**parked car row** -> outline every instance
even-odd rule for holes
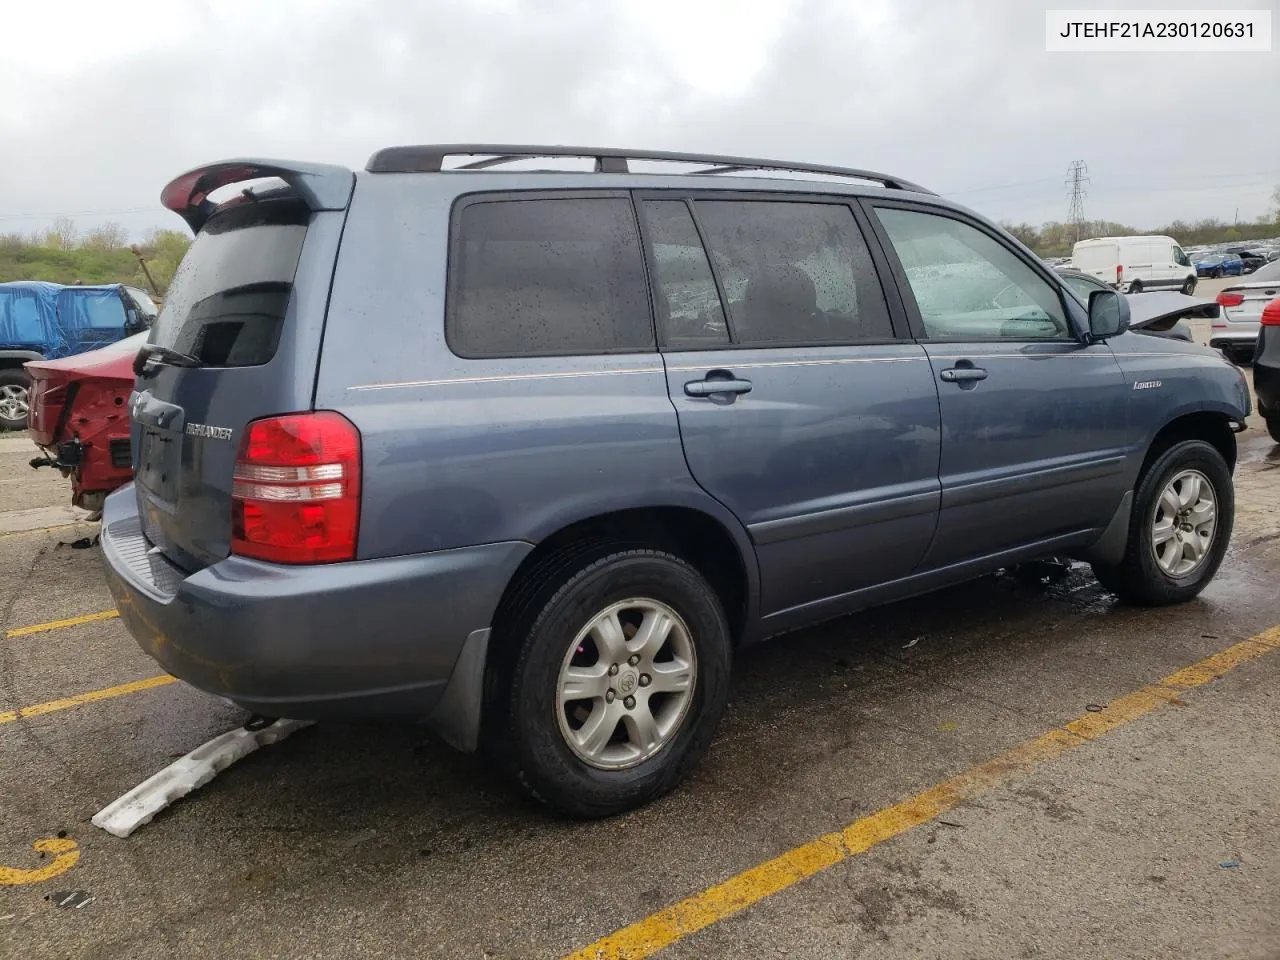
[[[1280,243],[1273,242],[1253,245],[1241,244],[1220,245],[1212,247],[1190,247],[1187,252],[1199,269],[1200,263],[1206,265],[1199,275],[1216,277],[1249,274],[1269,263],[1280,259]]]

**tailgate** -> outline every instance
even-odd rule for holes
[[[227,556],[230,546],[232,477],[239,443],[251,419],[310,409],[327,299],[353,176],[344,170],[347,185],[340,210],[326,209],[325,200],[285,178],[289,187],[257,195],[247,194],[208,213],[209,180],[181,178],[164,191],[166,205],[181,212],[199,231],[173,279],[144,351],[151,351],[140,372],[132,399],[135,488],[144,533],[153,546],[182,568],[193,571]],[[236,167],[233,178],[214,187],[250,178]],[[175,352],[157,355],[156,347]]]

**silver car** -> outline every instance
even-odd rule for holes
[[[1220,317],[1213,321],[1210,346],[1220,349],[1227,358],[1241,365],[1252,361],[1260,327],[1261,312],[1268,303],[1280,296],[1280,261],[1272,261],[1256,270],[1248,279],[1224,288],[1216,297],[1221,309]]]

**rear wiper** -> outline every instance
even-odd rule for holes
[[[142,376],[144,372],[148,361],[153,359],[169,365],[181,367],[200,367],[200,361],[191,356],[160,345],[147,344],[142,346],[134,360],[133,369],[135,376]]]

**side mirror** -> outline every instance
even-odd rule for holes
[[[1091,338],[1095,341],[1101,341],[1127,331],[1130,324],[1130,307],[1126,297],[1117,292],[1109,291],[1094,291],[1090,294],[1088,311]]]

